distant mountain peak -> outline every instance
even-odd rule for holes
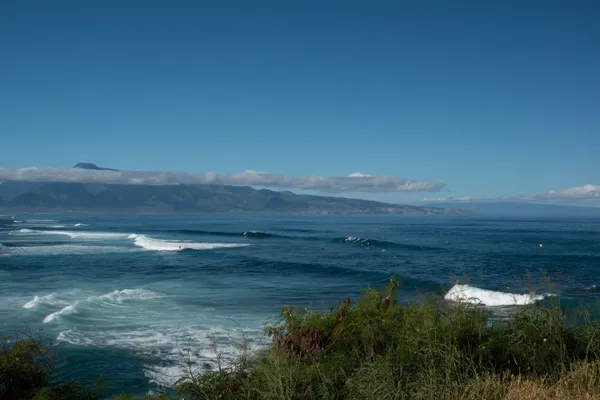
[[[78,163],[72,168],[84,169],[91,170],[96,170],[113,171],[117,171],[119,170],[108,168],[98,167],[98,166],[92,163]]]

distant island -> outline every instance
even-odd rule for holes
[[[72,168],[85,169],[91,170],[108,171],[120,171],[116,169],[115,169],[99,167],[96,165],[92,163],[78,163]]]
[[[463,212],[458,209],[449,210],[437,207],[425,207],[393,204],[357,199],[295,194],[289,191],[278,191],[241,186],[210,184],[147,185],[139,184],[108,184],[102,183],[10,181],[0,183],[0,209],[15,212],[114,212],[163,213],[232,213],[239,212],[266,213],[341,214],[458,214]],[[109,171],[118,171],[108,168],[102,168],[90,163],[78,163],[74,168]]]
[[[463,202],[443,202],[423,204],[426,206],[435,206],[450,210],[455,209],[477,215],[477,214],[501,217],[503,216],[536,218],[551,217],[600,217],[600,207],[582,206],[578,206],[566,204],[558,204],[526,202],[476,201],[465,201]]]

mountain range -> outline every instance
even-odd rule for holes
[[[345,198],[295,194],[289,191],[276,191],[249,187],[211,184],[144,185],[140,184],[116,184],[69,182],[4,181],[0,183],[0,209],[12,211],[31,212],[62,212],[66,211],[87,212],[137,212],[160,213],[203,213],[258,212],[329,214],[345,213],[352,214],[430,214],[461,213],[461,210],[447,210],[437,207],[424,207],[392,204],[366,200]],[[75,168],[98,170],[114,170],[100,167],[90,163],[78,163]]]

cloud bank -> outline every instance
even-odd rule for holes
[[[552,190],[545,193],[546,194],[535,196],[538,198],[551,199],[566,200],[570,200],[574,199],[579,200],[600,200],[600,186],[589,184],[581,186],[558,191],[554,191]]]
[[[0,180],[58,182],[102,183],[123,184],[165,185],[186,184],[214,184],[259,186],[280,189],[291,189],[312,190],[325,193],[366,192],[376,193],[383,192],[439,192],[444,188],[444,184],[438,183],[425,183],[394,176],[377,176],[355,172],[347,176],[335,177],[311,176],[291,176],[248,170],[240,173],[226,174],[218,174],[213,172],[203,173],[193,173],[162,171],[113,171],[93,170],[74,168],[44,168],[31,167],[18,169],[6,169],[0,168]]]
[[[562,190],[551,190],[540,194],[534,195],[506,196],[480,198],[466,197],[448,197],[426,198],[423,199],[424,202],[488,202],[574,202],[600,202],[600,185],[587,184],[582,186],[574,187]]]

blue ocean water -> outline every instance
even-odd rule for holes
[[[11,335],[18,331],[43,332],[57,347],[61,376],[89,380],[108,371],[113,393],[124,390],[141,394],[159,385],[170,385],[186,371],[186,358],[193,360],[195,368],[215,368],[215,351],[229,357],[236,353],[241,330],[254,348],[264,345],[263,324],[286,304],[323,308],[348,296],[354,298],[366,287],[382,288],[391,276],[402,279],[401,302],[420,301],[431,292],[455,301],[460,296],[473,298],[497,311],[538,300],[525,294],[532,288],[557,294],[571,302],[594,302],[600,293],[600,220],[580,219],[496,219],[479,216],[253,216],[245,215],[159,216],[61,214],[0,216],[0,336]],[[553,279],[553,287],[543,283],[544,273]]]

